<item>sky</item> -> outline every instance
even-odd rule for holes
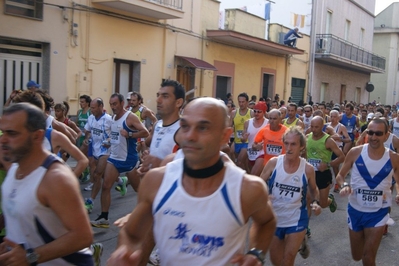
[[[399,0],[376,0],[376,2],[375,15],[376,15],[386,8],[387,7],[392,3],[394,2],[398,2]]]

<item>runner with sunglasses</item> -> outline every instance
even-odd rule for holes
[[[388,125],[384,119],[374,119],[369,123],[367,132],[369,140],[369,143],[352,148],[347,155],[344,163],[337,177],[337,182],[341,187],[340,196],[348,196],[349,200],[348,207],[348,217],[349,235],[351,246],[352,256],[355,261],[362,261],[363,265],[375,265],[376,256],[383,234],[385,225],[389,218],[388,210],[392,203],[392,194],[390,189],[393,177],[397,183],[399,180],[399,155],[385,147],[384,142],[389,138]],[[351,170],[351,180],[350,184],[344,182],[345,177]],[[399,204],[399,193],[395,198],[396,203]],[[396,184],[397,191],[399,186]]]

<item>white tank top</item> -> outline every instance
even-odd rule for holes
[[[178,120],[172,124],[167,126],[163,126],[163,120],[159,120],[154,127],[154,131],[150,147],[150,154],[160,159],[164,159],[168,155],[172,153],[175,146],[174,136],[176,132],[180,127],[180,122]]]
[[[393,138],[394,134],[390,133],[389,132],[389,136],[388,138],[384,143],[384,147],[388,148],[389,149],[396,152],[394,149],[393,144]]]
[[[306,115],[303,115],[304,131],[305,133],[306,131],[306,130],[310,128],[311,121],[313,117],[313,115],[309,116],[311,117],[306,117]]]
[[[34,249],[58,238],[68,232],[57,215],[49,208],[42,205],[37,197],[37,190],[49,166],[54,162],[59,160],[54,155],[50,155],[43,164],[24,178],[19,180],[15,177],[18,164],[14,163],[11,167],[2,186],[2,209],[4,213],[6,224],[6,232],[7,238],[18,244],[23,244],[25,249],[32,248]],[[46,266],[71,265],[93,265],[92,254],[88,247],[66,257],[39,264]]]
[[[52,123],[54,119],[54,117],[50,115],[48,115],[46,119],[46,128],[52,128]]]
[[[167,164],[164,177],[153,204],[154,225],[153,229],[156,242],[159,249],[162,265],[171,266],[182,266],[193,265],[197,266],[222,265],[231,265],[230,261],[235,254],[243,254],[249,224],[244,221],[241,206],[241,185],[245,172],[231,163],[225,163],[226,169],[224,179],[219,188],[211,195],[204,197],[195,197],[188,194],[182,186],[183,164],[183,158]]]
[[[124,115],[117,120],[114,120],[115,116],[113,117],[111,125],[111,134],[110,140],[111,144],[110,151],[110,158],[120,161],[126,162],[131,161],[134,165],[137,160],[138,154],[136,149],[137,145],[137,138],[126,138],[121,135],[120,132],[123,129],[128,132],[136,132],[129,128],[126,124],[126,120],[128,116],[131,112],[126,111]]]
[[[267,125],[269,120],[265,118],[263,124],[258,128],[257,128],[253,125],[254,119],[255,118],[251,118],[248,123],[247,133],[249,133],[248,140],[248,146],[247,150],[248,156],[248,160],[253,161],[254,161],[260,156],[264,154],[264,149],[259,150],[257,151],[252,149],[252,146],[254,142],[255,137],[260,129],[261,129]]]
[[[335,125],[334,128],[331,123],[331,122],[327,124],[332,127],[333,127],[333,128],[334,130],[334,132],[338,134],[339,128],[340,130],[341,125],[344,126],[340,123],[337,123],[336,127]],[[336,142],[337,146],[341,148],[343,146],[343,142],[341,141],[333,140]],[[342,138],[342,135],[341,136]]]
[[[392,178],[393,170],[389,154],[389,149],[385,148],[385,152],[382,158],[378,160],[373,160],[368,157],[368,150],[369,144],[364,144],[360,155],[355,162],[352,168],[351,177],[351,186],[353,193],[349,197],[349,202],[352,207],[361,212],[375,212],[382,208],[391,207],[392,197],[390,188],[392,184]]]
[[[306,195],[308,183],[308,179],[305,172],[306,165],[306,161],[304,158],[300,158],[300,164],[296,172],[291,174],[286,173],[283,164],[285,155],[279,155],[277,161],[276,166],[269,181],[269,192],[272,197],[272,205],[277,217],[277,227],[290,227],[297,226],[300,219],[307,218]]]
[[[105,113],[97,120],[94,115],[89,115],[87,122],[84,127],[85,130],[91,132],[92,147],[93,151],[93,155],[97,158],[103,155],[109,155],[110,149],[107,148],[101,143],[109,138],[110,138],[111,131],[112,117]]]
[[[393,121],[393,129],[392,133],[396,136],[399,137],[399,122],[396,121],[396,117]]]

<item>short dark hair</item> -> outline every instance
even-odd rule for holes
[[[92,100],[90,96],[86,95],[82,95],[78,98],[81,99],[85,99],[86,103],[89,103],[90,104]]]
[[[383,118],[373,118],[370,123],[373,123],[371,122],[378,124],[384,124],[385,128],[385,132],[383,133],[387,133],[388,131],[388,122],[385,118],[381,117]]]
[[[353,104],[349,103],[348,102],[345,106],[345,108],[350,108],[351,112],[352,110],[353,112],[354,108]]]
[[[247,93],[243,92],[244,93],[240,93],[237,98],[238,99],[239,97],[243,97],[247,100],[245,101],[249,101],[249,97]]]
[[[124,100],[124,96],[122,94],[118,93],[113,93],[110,98],[118,97],[119,101],[119,102],[123,102]]]
[[[169,87],[174,87],[174,94],[176,99],[183,99],[184,102],[185,98],[185,90],[184,86],[177,81],[168,79],[164,79],[166,80],[163,80],[160,86],[162,87],[166,87],[171,86]]]
[[[26,114],[27,120],[25,125],[26,129],[30,132],[34,132],[38,130],[46,130],[46,117],[43,111],[36,106],[32,104],[24,102],[20,103],[17,103],[13,104],[6,108],[3,112],[3,116],[10,115],[20,111],[22,111]]]
[[[42,90],[36,90],[36,92],[40,94],[43,99],[43,100],[45,104],[45,111],[50,111],[53,106],[54,108],[54,103],[55,105],[53,98],[46,92]]]
[[[290,103],[289,102],[288,107],[294,107],[296,111],[298,107],[296,103]]]
[[[35,91],[27,90],[28,91],[23,91],[23,92],[18,94],[13,100],[14,103],[19,103],[26,102],[34,105],[44,111],[45,104],[43,99],[41,95]]]
[[[133,91],[130,96],[131,98],[134,94],[135,95],[140,103],[143,103],[143,97],[142,96],[139,92]]]

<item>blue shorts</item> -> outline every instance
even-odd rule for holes
[[[235,153],[238,153],[236,154],[240,153],[240,152],[243,148],[247,149],[248,145],[248,143],[234,143],[235,147]]]
[[[368,228],[384,226],[389,218],[388,211],[389,208],[382,208],[376,212],[361,212],[355,209],[349,204],[348,205],[348,225],[350,229],[356,232],[362,231],[366,228]]]
[[[120,173],[130,172],[132,170],[136,167],[138,166],[139,162],[138,158],[135,160],[121,161],[110,158],[109,159],[108,157],[107,162],[112,164],[117,170]]]
[[[288,234],[296,233],[301,232],[307,229],[308,223],[307,221],[305,226],[305,224],[304,224],[296,226],[288,227],[277,227],[275,232],[275,236],[276,236],[281,240],[285,239],[285,236]]]
[[[88,152],[87,153],[88,157],[93,157],[93,151],[92,142],[90,142],[88,146]]]

